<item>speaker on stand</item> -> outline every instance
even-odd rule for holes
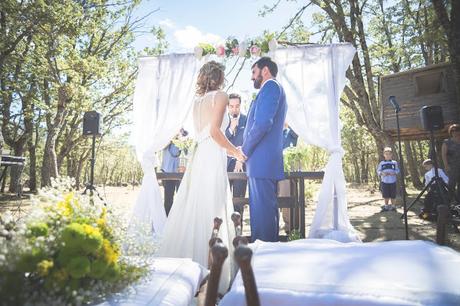
[[[89,111],[84,113],[83,120],[83,136],[92,136],[91,157],[90,172],[90,176],[89,183],[87,183],[85,189],[83,192],[84,195],[89,189],[90,193],[90,196],[93,196],[93,193],[96,192],[97,196],[106,204],[104,200],[100,195],[96,189],[94,185],[94,179],[95,157],[95,151],[96,137],[101,136],[102,132],[101,133],[102,125],[102,118],[101,114],[95,111]]]
[[[442,206],[449,207],[449,202],[446,196],[449,188],[447,185],[439,175],[437,157],[437,152],[435,143],[434,132],[436,130],[442,130],[444,127],[444,120],[441,106],[423,106],[420,110],[420,118],[423,129],[430,132],[430,157],[433,163],[434,173],[434,177],[427,184],[405,211],[402,217],[407,215],[408,210],[422,197],[422,195],[430,189],[435,190],[439,196],[440,202],[435,206]]]

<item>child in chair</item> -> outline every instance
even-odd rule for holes
[[[433,181],[433,183],[428,190],[424,200],[424,206],[421,210],[419,217],[425,220],[435,221],[437,214],[436,207],[441,201],[442,203],[442,198],[437,187]],[[422,164],[425,170],[427,171],[424,176],[424,183],[426,187],[429,184],[435,176],[435,170],[431,159],[426,159]],[[438,175],[447,186],[449,180],[446,174],[442,169],[438,168]],[[444,192],[446,187],[441,186],[441,190]],[[447,193],[445,193],[445,197],[447,198]]]
[[[399,168],[397,162],[394,160],[392,160],[392,149],[389,147],[385,147],[383,151],[384,160],[380,162],[377,168],[378,175],[381,179],[381,188],[382,196],[384,199],[384,204],[382,207],[382,212],[387,211],[396,211],[396,209],[394,201],[396,197],[396,188],[397,174],[399,174]]]

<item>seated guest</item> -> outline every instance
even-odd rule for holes
[[[444,196],[447,200],[447,193],[441,196],[439,193],[438,187],[434,184],[435,182],[432,183],[431,182],[435,176],[435,170],[431,159],[426,159],[422,164],[426,171],[424,176],[424,180],[425,186],[431,183],[431,186],[429,187],[428,192],[424,200],[424,206],[421,210],[419,217],[423,219],[428,220],[435,221],[437,214],[436,208],[443,200],[442,196]],[[438,168],[438,175],[447,186],[449,179],[445,173],[441,168]],[[446,190],[443,186],[441,190]]]

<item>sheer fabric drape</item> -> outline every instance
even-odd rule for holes
[[[351,62],[356,51],[351,44],[332,44],[327,46],[319,45],[304,46],[297,48],[278,49],[272,55],[279,68],[278,79],[285,89],[288,105],[287,121],[293,129],[305,142],[325,149],[330,153],[328,163],[324,169],[325,173],[321,187],[316,210],[309,234],[309,238],[327,238],[342,241],[360,241],[349,220],[347,209],[345,186],[345,180],[342,167],[343,150],[341,145],[339,111],[339,100],[346,81],[345,73]]]
[[[139,58],[139,71],[133,99],[134,117],[134,138],[137,158],[141,164],[144,174],[139,195],[134,207],[132,223],[140,222],[150,224],[154,233],[161,233],[166,220],[166,216],[160,191],[155,172],[155,153],[164,148],[179,131],[189,112],[193,103],[197,73],[202,63],[196,59],[193,54],[171,54],[166,56]]]

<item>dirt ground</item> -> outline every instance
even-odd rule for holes
[[[360,234],[361,239],[365,242],[395,240],[401,240],[405,239],[405,231],[404,220],[400,218],[402,214],[402,209],[400,205],[397,212],[380,212],[383,203],[380,193],[371,187],[362,185],[349,185],[347,188],[347,196],[349,216],[352,224]],[[127,186],[129,187],[98,187],[98,190],[107,203],[114,208],[124,210],[129,213],[136,200],[139,191],[139,187]],[[417,215],[421,207],[421,203],[416,203],[408,214],[408,227],[409,239],[414,240],[426,240],[435,241],[436,228],[435,223],[419,219]],[[13,195],[0,195],[0,213],[8,209],[18,216],[25,213],[29,204],[27,197],[19,200]],[[315,206],[315,201],[319,185],[313,187],[315,191],[312,199],[307,199],[306,214],[306,233],[308,234],[309,228],[314,214]],[[460,252],[460,234],[456,233],[453,228],[449,228],[448,245]],[[415,190],[408,190],[409,196],[406,202],[408,206],[419,193]],[[244,215],[245,232],[247,233],[249,221],[249,215],[246,208]],[[402,200],[397,198],[397,201],[401,206]]]

